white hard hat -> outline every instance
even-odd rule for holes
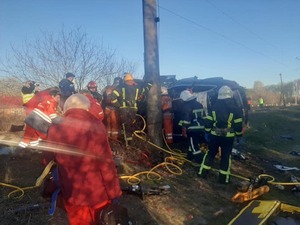
[[[230,87],[226,86],[223,86],[219,89],[218,94],[218,99],[226,99],[231,98],[233,97],[233,93]]]
[[[196,98],[197,97],[190,92],[191,91],[185,90],[183,91],[182,91],[180,95],[180,99],[182,99],[184,101],[189,101]]]

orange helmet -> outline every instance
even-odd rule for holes
[[[131,73],[124,73],[124,81],[132,81],[133,79],[133,77]]]

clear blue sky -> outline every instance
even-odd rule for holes
[[[196,75],[200,78],[219,76],[236,81],[241,85],[249,88],[253,87],[254,81],[261,81],[265,85],[276,84],[280,83],[280,72],[285,83],[300,78],[300,0],[157,0],[159,21],[158,26],[158,39],[159,43],[160,71],[161,75],[174,74],[179,79]],[[139,65],[137,73],[140,77],[144,74],[143,55],[144,51],[143,34],[142,0],[53,0],[49,1],[33,0],[20,1],[14,0],[0,0],[0,58],[10,49],[10,44],[21,47],[24,40],[34,40],[41,36],[41,31],[58,32],[64,26],[71,29],[83,27],[91,40],[99,40],[112,49],[116,50],[118,55]]]

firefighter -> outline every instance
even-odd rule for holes
[[[114,140],[118,140],[119,135],[120,121],[119,115],[118,108],[113,105],[115,104],[112,104],[112,93],[116,88],[116,87],[122,83],[122,78],[120,77],[115,77],[114,80],[113,84],[105,87],[103,94],[102,108],[104,109],[104,121],[103,121],[106,127],[108,137]]]
[[[87,88],[90,92],[92,95],[96,100],[100,105],[102,101],[102,95],[98,92],[97,87],[97,83],[94,81],[90,81],[87,86]]]
[[[182,136],[188,139],[189,146],[188,153],[188,157],[190,160],[194,160],[200,164],[201,156],[200,145],[204,140],[204,121],[205,113],[202,104],[197,101],[196,96],[192,94],[190,90],[185,90],[180,93],[180,98],[183,101],[181,107],[179,126],[182,126]]]
[[[76,93],[74,83],[75,75],[73,73],[67,72],[65,76],[65,79],[63,79],[59,82],[59,86],[61,93],[61,97],[60,106],[62,110],[63,108],[64,103],[69,96]]]
[[[206,178],[214,159],[218,152],[219,148],[221,149],[221,157],[219,175],[219,183],[228,184],[230,181],[231,153],[235,137],[242,137],[243,120],[243,116],[242,109],[236,106],[233,97],[233,93],[231,89],[227,86],[222,86],[219,90],[217,100],[208,113],[205,122],[205,126],[206,136],[209,144],[208,151],[204,156],[198,173],[200,177]]]
[[[173,118],[174,116],[172,112],[172,100],[170,96],[168,95],[168,91],[166,87],[162,87],[161,90],[161,99],[162,105],[163,123],[164,132],[166,140],[166,141],[168,144],[172,144],[173,142]]]
[[[124,82],[118,86],[116,88],[112,93],[112,102],[114,106],[119,108],[120,116],[120,120],[124,132],[124,136],[126,144],[132,140],[132,136],[134,131],[133,124],[133,120],[134,122],[138,109],[138,102],[144,91],[144,88],[135,81],[134,81],[133,77],[131,73],[124,73]]]

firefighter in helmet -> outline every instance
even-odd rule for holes
[[[97,87],[97,83],[94,81],[90,81],[87,86],[87,88],[91,93],[94,98],[95,98],[97,102],[101,104],[102,99],[102,95],[98,92]]]
[[[206,135],[208,142],[208,151],[203,158],[200,168],[198,173],[200,177],[206,178],[209,171],[216,155],[217,155],[219,148],[221,149],[221,157],[219,175],[219,183],[226,184],[230,183],[230,177],[231,155],[233,145],[235,137],[242,137],[243,117],[243,113],[241,108],[237,107],[234,101],[233,97],[233,93],[230,87],[226,86],[222,86],[219,90],[217,100],[214,104],[209,111],[205,121],[205,127]]]
[[[120,122],[121,122],[124,133],[125,142],[127,143],[132,140],[132,136],[134,131],[133,124],[133,120],[134,122],[138,109],[138,102],[140,97],[143,93],[144,88],[135,81],[134,81],[133,77],[131,73],[124,73],[124,76],[123,83],[116,87],[112,94],[112,102],[115,107],[119,108],[120,116]]]
[[[195,161],[200,163],[201,157],[200,145],[204,140],[204,121],[205,113],[202,104],[197,101],[196,96],[192,94],[190,90],[183,90],[180,95],[180,99],[183,101],[181,107],[179,126],[182,126],[182,136],[188,139],[189,146],[188,153],[188,158]]]

